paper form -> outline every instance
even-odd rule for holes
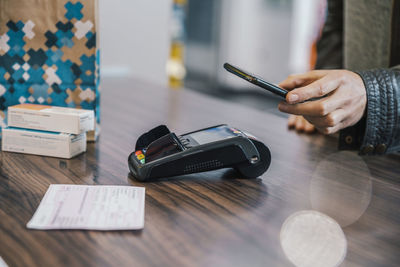
[[[144,226],[144,211],[145,187],[121,186],[111,186],[97,185],[93,186],[85,185],[76,185],[56,184],[50,185],[38,208],[32,218],[27,224],[27,228],[34,229],[48,230],[53,229],[75,229],[98,230],[127,230],[142,229]]]

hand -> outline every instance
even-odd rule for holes
[[[313,125],[306,120],[303,116],[291,115],[290,115],[288,119],[288,126],[290,129],[294,129],[298,132],[304,132],[309,134],[314,133],[316,129],[315,129],[314,125]]]
[[[286,97],[286,102],[281,102],[278,107],[280,111],[296,115],[301,115],[321,132],[325,134],[332,134],[342,129],[356,124],[362,117],[365,111],[367,99],[365,86],[360,76],[353,72],[345,70],[319,70],[308,72],[304,74],[294,75],[290,76],[279,85],[290,91]],[[319,98],[321,99],[310,100],[314,98]]]

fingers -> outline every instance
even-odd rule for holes
[[[298,117],[294,115],[290,115],[288,119],[288,127],[290,128],[294,128],[296,123],[297,118]]]
[[[337,125],[342,122],[345,118],[347,113],[344,109],[338,109],[334,111],[325,116],[305,116],[305,119],[316,127],[320,129],[325,128],[333,127]]]
[[[296,115],[321,116],[325,116],[336,108],[336,101],[334,102],[330,101],[326,99],[322,99],[320,100],[310,101],[303,103],[291,105],[284,102],[279,103],[278,108],[280,111]]]
[[[305,121],[305,126],[304,131],[309,134],[314,133],[316,129],[315,126],[304,119]]]
[[[288,78],[278,84],[278,86],[283,88],[287,90],[291,90],[297,87],[303,86],[306,82],[306,79],[304,79],[300,77],[295,77],[289,76]]]
[[[338,131],[343,128],[347,127],[350,125],[354,124],[351,116],[348,115],[355,112],[359,108],[357,104],[349,107],[339,108],[330,112],[323,116],[303,116],[297,116],[291,115],[288,125],[293,125],[292,128],[294,128],[298,131],[312,132],[316,128],[320,132],[324,134],[332,134]],[[307,124],[302,121],[300,120],[304,120]]]
[[[279,86],[285,89],[290,90],[294,89],[294,88],[307,85],[318,79],[322,78],[324,76],[329,72],[325,70],[315,70],[302,74],[297,74],[288,76],[285,80],[280,83],[279,82]]]
[[[339,123],[334,126],[330,127],[316,127],[317,130],[321,133],[327,135],[333,134],[344,128],[346,128],[348,124],[347,120],[345,120]]]
[[[304,131],[306,123],[306,121],[300,116],[299,115],[296,119],[295,127],[296,131],[300,132]]]
[[[299,132],[313,133],[315,131],[315,127],[301,116],[290,115],[288,121],[288,127],[292,129],[294,129]]]
[[[298,88],[294,89],[287,94],[286,100],[289,104],[293,104],[300,103],[313,98],[320,98],[328,94],[336,89],[340,86],[342,81],[341,77],[332,72],[332,73],[321,78],[303,87]]]
[[[283,112],[296,115],[313,116],[325,116],[331,112],[343,106],[347,105],[348,97],[343,97],[343,92],[339,93],[336,90],[335,92],[326,97],[317,100],[302,102],[304,103],[293,104],[289,104],[284,101],[278,104],[278,109]]]

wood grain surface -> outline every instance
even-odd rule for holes
[[[189,90],[173,90],[134,79],[116,80],[109,79],[102,82],[101,117],[102,132],[98,142],[89,144],[87,152],[70,160],[5,152],[0,153],[0,255],[9,266],[293,266],[280,244],[281,229],[285,220],[297,211],[314,209],[329,215],[341,225],[347,241],[347,254],[342,266],[398,266],[400,261],[400,157],[396,155],[360,157],[355,153],[337,151],[337,138],[315,134],[310,136],[295,133],[286,129],[286,119],[271,112],[266,112],[211,98]],[[139,183],[128,174],[127,158],[140,134],[160,124],[166,124],[173,131],[179,134],[224,122],[253,134],[269,146],[272,156],[271,168],[260,178],[248,180],[242,179],[231,169],[163,179],[149,183]],[[146,187],[145,226],[142,231],[107,231],[54,230],[50,231],[27,230],[26,224],[32,216],[49,185],[60,184],[131,185]]]

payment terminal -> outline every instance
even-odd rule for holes
[[[231,167],[237,170],[242,177],[247,178],[255,178],[261,175],[268,169],[271,159],[270,151],[264,144],[251,135],[235,128],[225,125],[219,125],[195,131],[181,135],[177,135],[171,132],[165,125],[161,125],[140,136],[137,141],[135,151],[130,154],[128,158],[128,162],[131,173],[137,180],[146,181],[157,178],[181,175]]]

